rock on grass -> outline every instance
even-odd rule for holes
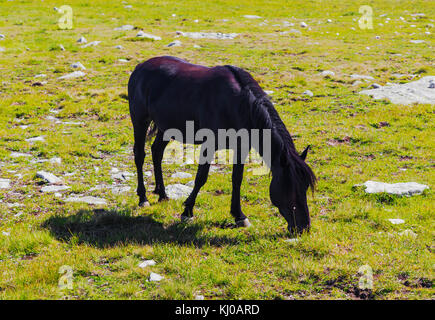
[[[192,192],[193,188],[182,184],[171,184],[173,185],[168,185],[166,188],[166,193],[168,197],[175,200],[186,197]]]
[[[45,171],[38,171],[36,174],[36,176],[43,179],[49,183],[55,184],[57,183],[61,183],[62,181],[63,180],[59,178],[53,174],[50,173]]]
[[[80,202],[89,204],[94,205],[103,205],[107,204],[107,201],[105,199],[91,196],[71,196],[64,200],[67,202]]]
[[[424,190],[430,188],[426,185],[420,184],[415,182],[397,183],[392,184],[380,182],[372,181],[367,181],[361,185],[366,187],[365,192],[368,193],[381,193],[385,192],[390,194],[401,195],[408,195],[421,194]]]

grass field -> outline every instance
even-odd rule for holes
[[[435,73],[434,53],[435,9],[432,1],[301,1],[130,1],[126,2],[92,1],[2,1],[0,5],[0,48],[0,125],[0,178],[12,180],[10,189],[0,189],[0,299],[191,299],[201,294],[207,299],[434,299],[434,294],[434,106],[421,104],[403,106],[357,94],[372,83],[404,83]],[[122,184],[110,176],[112,168],[135,173],[132,149],[133,137],[126,98],[129,75],[138,63],[158,55],[171,55],[209,66],[231,64],[247,69],[265,90],[273,91],[271,98],[300,151],[309,143],[313,146],[307,160],[318,177],[317,191],[308,200],[313,228],[296,242],[289,242],[285,221],[271,204],[268,193],[270,175],[254,175],[246,168],[242,191],[242,208],[254,226],[248,229],[235,229],[230,215],[231,185],[231,166],[223,166],[212,174],[199,195],[195,209],[196,221],[187,225],[178,224],[183,200],[157,203],[157,196],[148,192],[151,207],[137,208],[136,177],[122,183],[132,188],[125,194],[114,194],[108,189],[90,190],[97,185]],[[353,186],[368,180],[393,183],[412,181],[428,185],[431,189],[412,197],[399,197],[386,194],[370,195]],[[43,181],[35,176],[38,170],[48,171],[62,178],[70,188],[59,197],[40,191]],[[176,37],[176,30],[233,33],[240,34],[234,39],[219,40]],[[69,4],[73,9],[73,30],[61,30],[58,26],[59,13],[52,8]],[[176,171],[196,172],[196,165],[162,165],[166,184],[193,180],[169,178]],[[72,193],[106,198],[108,204],[94,206],[63,201]],[[370,5],[373,9],[373,30],[361,30],[358,25],[360,5]],[[373,269],[373,290],[359,290],[358,283],[361,275],[358,271],[365,264]],[[59,289],[59,267],[69,265],[73,271],[73,289]],[[84,77],[67,80],[56,79],[75,70],[69,65],[80,61],[86,68]],[[139,30],[162,37],[161,41],[149,41],[135,37]],[[355,85],[349,74],[371,75],[375,79]],[[76,42],[80,36],[100,44],[84,48]],[[164,276],[161,282],[147,282],[150,271]],[[145,259],[155,259],[157,265],[141,268],[137,265]],[[153,170],[148,144],[144,170]],[[135,26],[136,30],[116,31],[112,29],[127,24]],[[388,218],[403,218],[404,224],[392,225]],[[154,177],[147,177],[147,191],[153,190]],[[62,163],[37,162],[59,156]],[[176,38],[182,42],[181,46],[165,47]],[[412,230],[417,237],[399,235],[403,230]],[[43,136],[45,141],[27,142],[27,138]],[[334,76],[321,76],[323,70],[333,70]],[[12,152],[26,153],[31,156],[11,157]],[[262,19],[248,19],[243,15],[259,15]],[[314,92],[312,97],[302,94],[306,89]],[[416,39],[426,40],[418,45],[409,42]]]

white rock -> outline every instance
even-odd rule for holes
[[[308,26],[305,22],[301,22],[300,25],[302,28],[306,28]]]
[[[375,79],[371,76],[362,75],[356,74],[352,74],[349,76],[353,79],[360,79],[373,80]]]
[[[77,40],[77,43],[87,43],[87,41],[83,36],[81,37]]]
[[[273,94],[275,92],[271,90],[265,90],[264,92],[269,95]]]
[[[35,78],[44,78],[47,76],[44,74],[38,74],[33,77]]]
[[[63,45],[61,43],[59,46],[62,51],[65,51],[65,49]]]
[[[157,41],[162,39],[160,38],[162,37],[153,35],[143,32],[142,30],[137,33],[136,37],[143,38],[151,39]]]
[[[171,178],[180,178],[182,179],[187,178],[191,178],[192,176],[192,174],[185,172],[177,172],[173,174],[172,173]]]
[[[44,192],[57,192],[69,189],[71,188],[68,186],[61,186],[51,185],[49,186],[45,186],[41,188],[41,191]]]
[[[49,162],[53,164],[61,164],[62,160],[60,157],[54,157],[50,159],[49,158]]]
[[[362,185],[366,187],[365,192],[368,193],[380,193],[385,192],[390,194],[403,195],[408,195],[421,194],[424,190],[429,188],[428,186],[414,182],[398,183],[391,184],[387,183],[372,181],[367,181]]]
[[[68,79],[76,78],[81,77],[87,75],[84,72],[80,71],[74,71],[74,72],[64,75],[60,77],[58,77],[59,80]]]
[[[121,45],[116,45],[115,48],[121,50],[123,49],[123,46]]]
[[[331,19],[327,19],[327,22],[330,23],[333,21]]]
[[[410,40],[411,43],[416,44],[424,43],[426,41],[422,40]]]
[[[147,171],[143,172],[143,175],[147,177],[151,177],[152,176],[152,172],[150,171]]]
[[[244,15],[245,18],[250,19],[260,19],[263,18],[257,15]]]
[[[1,34],[0,35],[0,40],[1,40],[5,39],[5,35]]]
[[[45,138],[42,136],[37,136],[39,137],[34,137],[26,139],[25,140],[25,141],[30,142],[40,142],[45,141]]]
[[[6,189],[10,188],[10,179],[8,179],[0,178],[0,189]]]
[[[184,185],[191,187],[194,187],[194,180],[192,180],[188,182]]]
[[[16,152],[12,152],[10,155],[10,157],[14,158],[23,157],[30,157],[33,155],[24,153]]]
[[[57,192],[53,194],[55,195],[54,196],[57,198],[63,197],[62,196],[62,194]]]
[[[118,62],[124,63],[128,63],[129,61],[130,60],[122,59],[118,59]]]
[[[96,46],[102,42],[100,41],[93,41],[91,42],[86,44],[80,47],[83,48],[84,48],[92,46]]]
[[[212,39],[233,39],[239,35],[236,33],[231,33],[227,34],[221,33],[211,32],[213,33],[195,32],[188,32],[176,31],[177,34],[182,36],[191,38],[196,39],[201,39],[205,38]]]
[[[131,190],[131,187],[129,186],[114,186],[110,188],[112,189],[111,190],[113,194],[121,194],[126,193]]]
[[[59,178],[53,174],[50,173],[45,171],[38,171],[36,174],[36,176],[41,178],[45,180],[49,183],[55,184],[63,182],[61,181],[63,180]]]
[[[321,74],[321,75],[325,77],[326,76],[334,76],[335,74],[334,72],[329,70],[324,70],[326,71],[322,71]]]
[[[138,266],[141,268],[146,268],[148,266],[152,266],[156,265],[156,262],[153,260],[144,260],[146,261],[142,261],[141,264],[140,262]]]
[[[79,68],[83,70],[87,70],[86,69],[82,63],[78,62],[74,63],[72,63],[71,66],[73,68]]]
[[[4,236],[8,236],[11,234],[8,232],[2,231],[2,233]]]
[[[107,204],[107,201],[105,199],[91,196],[71,196],[65,199],[66,202],[81,202],[93,205],[103,205]]]
[[[166,188],[166,193],[168,197],[175,200],[186,197],[192,192],[193,188],[182,184],[171,184],[173,185],[168,185]]]
[[[313,93],[309,90],[307,90],[302,93],[305,95],[309,95],[307,96],[313,97]]]
[[[403,231],[398,233],[401,236],[409,237],[414,238],[418,237],[417,236],[417,234],[412,231],[413,230],[407,229]]]
[[[293,238],[284,240],[286,242],[290,243],[294,243],[298,242],[298,238]]]
[[[124,8],[129,9],[133,8],[132,7],[132,5],[127,5],[125,6],[124,7]]]
[[[195,297],[195,300],[204,300],[204,296],[202,295],[195,295],[194,299]]]
[[[181,41],[177,40],[176,40],[172,42],[167,45],[166,47],[180,46],[182,44]]]
[[[401,84],[389,86],[385,86],[381,88],[375,89],[364,90],[359,93],[364,94],[372,96],[375,99],[389,99],[392,103],[397,104],[401,104],[406,105],[414,103],[435,104],[435,90],[430,87],[430,83],[435,82],[435,76],[427,76],[415,81],[404,84]]]
[[[134,29],[134,26],[132,25],[125,25],[118,27],[114,28],[115,31],[129,31]]]
[[[402,224],[406,222],[402,219],[387,219],[393,224]]]
[[[131,179],[129,178],[135,175],[131,173],[126,171],[121,171],[123,172],[120,172],[112,174],[112,178],[124,181]]]
[[[149,281],[157,282],[162,280],[163,278],[164,277],[156,273],[151,272],[150,274]]]

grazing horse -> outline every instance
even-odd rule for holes
[[[208,129],[217,135],[219,129],[233,130],[248,129],[270,130],[270,167],[272,175],[269,191],[271,201],[288,223],[289,233],[297,234],[310,228],[310,219],[306,195],[309,186],[313,191],[316,179],[312,171],[305,161],[309,146],[299,155],[296,150],[291,137],[273,105],[266,94],[248,72],[230,65],[211,67],[192,64],[175,57],[165,56],[152,58],[136,66],[129,80],[128,87],[129,108],[134,131],[134,153],[137,170],[139,206],[149,206],[143,176],[144,151],[146,136],[152,134],[156,136],[151,148],[155,179],[155,193],[159,195],[159,201],[167,199],[162,173],[161,164],[165,148],[169,141],[163,137],[166,130],[177,129],[183,133],[182,143],[201,144],[201,159],[198,167],[193,190],[185,202],[185,209],[181,216],[181,221],[193,219],[193,209],[198,193],[207,180],[211,160],[215,152],[207,152],[203,147],[206,141],[202,139],[186,140],[186,122],[193,121],[195,133],[202,129]],[[241,210],[240,199],[240,189],[243,177],[244,164],[247,154],[236,147],[235,154],[238,160],[233,165],[231,211],[237,226],[249,226],[250,222]],[[264,160],[265,146],[260,143],[256,148]],[[254,147],[250,141],[247,150]],[[216,145],[215,151],[222,147]]]

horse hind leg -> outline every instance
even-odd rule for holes
[[[159,130],[153,143],[151,147],[153,164],[154,169],[155,181],[156,183],[155,190],[152,192],[159,195],[159,201],[166,200],[168,198],[165,192],[165,188],[163,178],[161,165],[165,149],[169,142],[163,140],[163,132]]]
[[[134,123],[134,151],[135,161],[137,172],[138,185],[137,190],[137,194],[139,197],[139,206],[149,206],[148,200],[146,196],[146,189],[144,184],[143,175],[143,167],[145,155],[145,141],[148,128],[150,124],[150,120],[147,120],[141,123]]]

